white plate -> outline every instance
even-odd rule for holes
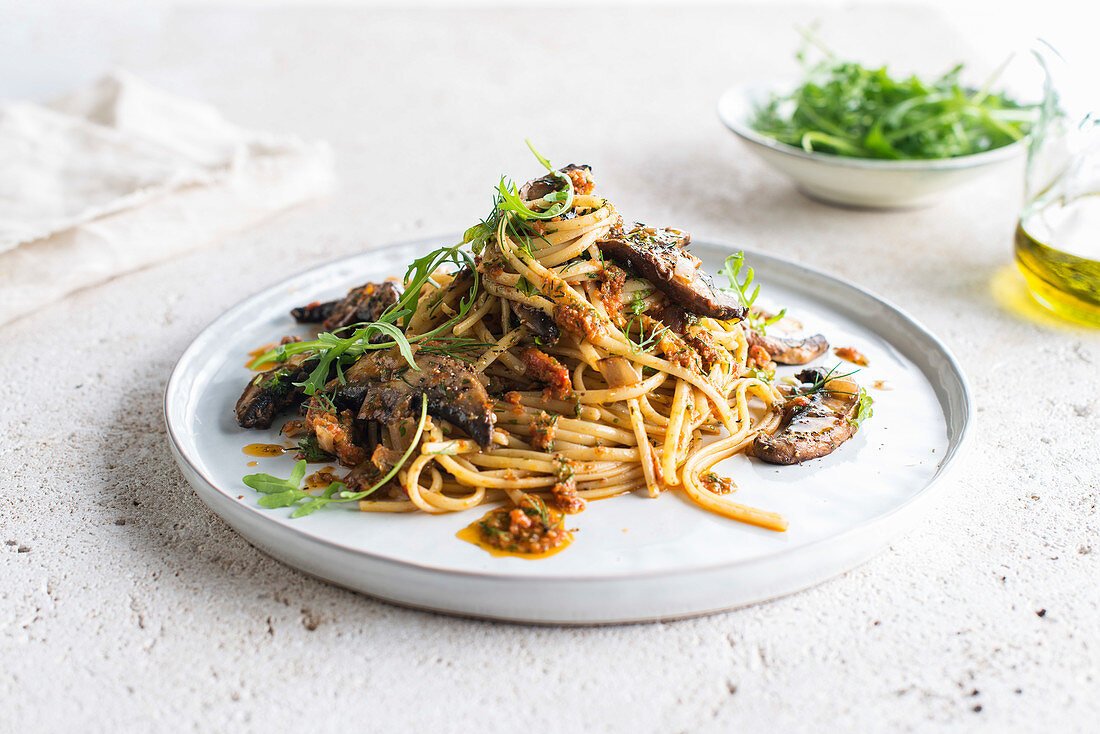
[[[733,608],[801,590],[854,567],[896,538],[930,506],[938,482],[960,449],[971,411],[964,377],[947,349],[905,313],[858,288],[796,264],[758,253],[746,253],[770,304],[783,305],[810,329],[823,332],[834,346],[855,346],[871,359],[860,381],[885,380],[892,390],[874,390],[874,417],[832,455],[801,466],[776,467],[737,455],[720,467],[738,483],[737,500],[783,514],[791,524],[782,534],[736,523],[699,509],[673,490],[655,499],[631,495],[595,502],[568,522],[579,530],[572,546],[549,559],[496,558],[454,534],[484,513],[485,508],[449,515],[360,513],[345,506],[331,506],[302,519],[290,519],[290,510],[259,508],[256,493],[241,483],[242,475],[259,471],[287,477],[294,462],[289,455],[250,468],[241,447],[254,442],[281,443],[276,430],[248,432],[236,426],[232,408],[250,374],[244,365],[250,351],[287,333],[309,333],[287,315],[292,306],[340,295],[353,285],[402,273],[412,258],[449,240],[439,238],[371,251],[299,274],[238,304],[206,328],[179,358],[165,390],[165,415],[172,449],[183,472],[203,501],[254,545],[295,568],[346,587],[400,604],[481,617],[541,623],[609,623],[682,617]],[[731,249],[698,242],[692,248],[713,273]]]

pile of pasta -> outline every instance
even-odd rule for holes
[[[700,318],[691,325],[714,347],[704,369],[675,357],[685,344],[655,317],[668,302],[664,294],[643,278],[630,274],[611,300],[606,297],[609,266],[595,244],[622,221],[611,203],[590,193],[574,195],[572,209],[554,220],[518,223],[504,216],[478,258],[479,287],[473,304],[444,336],[481,343],[468,366],[487,384],[527,385],[496,400],[492,447],[485,449],[442,420],[428,416],[412,458],[399,471],[397,480],[409,499],[361,501],[362,511],[452,512],[507,499],[518,504],[525,493],[538,495],[550,503],[566,475],[582,501],[640,491],[656,497],[665,490],[681,490],[702,508],[736,520],[778,530],[787,527],[781,516],[736,503],[728,495],[731,483],[711,471],[715,464],[746,449],[758,434],[776,430],[783,398],[772,385],[749,374],[747,338],[740,322]],[[420,335],[454,318],[469,291],[454,287],[455,274],[438,272],[424,291],[405,332]],[[571,390],[555,393],[531,380],[520,350],[534,346],[568,370]],[[539,311],[562,326],[557,342],[545,345],[515,314],[516,305]],[[383,431],[383,445],[396,452],[407,451],[414,432],[396,424]],[[563,323],[562,314],[571,314],[580,325]]]

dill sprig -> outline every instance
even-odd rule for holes
[[[659,327],[655,324],[649,335],[646,335],[643,317],[647,305],[644,294],[639,292],[629,306],[631,317],[623,327],[623,333],[631,347],[632,352],[637,353],[650,352],[660,341],[669,328],[666,324]],[[636,342],[631,336],[631,332],[637,323],[638,333],[638,339]]]
[[[498,345],[497,343],[484,342],[476,339],[461,337],[437,337],[433,342],[419,346],[418,353],[441,355],[448,355],[465,362],[471,362],[476,361],[467,353],[472,352],[483,352]]]
[[[807,396],[811,396],[825,390],[827,383],[833,380],[837,380],[851,377],[860,371],[858,368],[846,373],[840,374],[834,374],[841,368],[840,364],[836,364],[827,371],[823,373],[818,370],[813,370],[814,381],[806,384],[810,387],[801,388],[797,391],[799,395]],[[846,395],[851,394],[843,391],[828,390],[828,392],[840,395]]]
[[[824,391],[837,395],[853,395],[850,392],[830,389],[826,385],[831,381],[851,377],[861,370],[855,369],[846,373],[835,374],[841,366],[837,364],[822,374],[819,370],[814,371],[814,380],[808,387],[796,389],[796,394],[808,397]],[[859,387],[857,392],[858,400],[856,414],[853,418],[848,419],[857,429],[862,423],[873,415],[873,399],[864,387]]]

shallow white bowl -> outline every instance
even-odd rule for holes
[[[749,148],[771,166],[788,176],[802,192],[809,196],[829,203],[868,208],[913,208],[932,204],[950,190],[984,175],[1022,155],[1027,148],[1022,141],[982,153],[952,158],[928,160],[892,160],[855,158],[823,153],[813,153],[777,141],[752,129],[750,123],[755,107],[769,99],[773,92],[784,93],[794,88],[792,82],[774,82],[745,85],[728,89],[718,100],[718,114],[723,123],[744,141]]]

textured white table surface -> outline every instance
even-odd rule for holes
[[[850,212],[810,202],[748,155],[716,121],[712,103],[730,83],[792,72],[793,23],[813,16],[803,9],[734,8],[538,12],[202,9],[133,15],[60,14],[47,25],[9,14],[5,52],[25,55],[25,75],[1,83],[11,89],[63,90],[116,63],[174,91],[210,100],[242,124],[325,138],[334,144],[343,187],[330,200],[291,212],[212,248],[80,293],[0,331],[0,731],[130,730],[599,731],[632,732],[886,730],[1095,731],[1100,717],[1100,449],[1100,335],[1018,316],[1002,305],[1021,296],[1009,268],[1020,171],[965,188],[934,209],[895,213]],[[807,592],[739,611],[672,623],[586,629],[533,628],[451,618],[393,607],[307,578],[251,548],[198,501],[171,461],[161,418],[161,393],[174,359],[205,324],[239,299],[303,267],[393,241],[462,229],[487,210],[491,186],[503,171],[520,179],[535,170],[521,140],[530,135],[554,161],[592,163],[605,193],[629,216],[780,254],[853,280],[909,309],[956,351],[973,384],[977,409],[972,449],[935,515],[863,567]],[[935,70],[968,53],[942,21],[918,9],[830,10],[821,31],[846,53]]]

